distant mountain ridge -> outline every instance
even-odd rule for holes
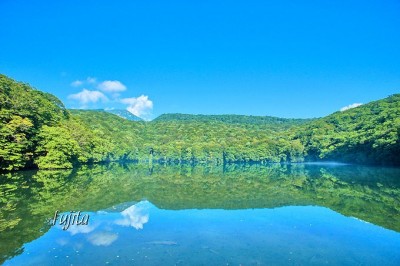
[[[127,110],[121,109],[112,109],[110,110],[103,110],[106,112],[114,114],[122,118],[132,121],[143,121],[143,119],[133,114]]]
[[[308,122],[315,119],[302,119],[284,118],[269,116],[263,116],[243,115],[229,114],[215,115],[193,114],[171,113],[167,113],[159,116],[152,121],[172,121],[170,120],[179,121],[218,121],[232,123],[249,123],[253,124],[273,122],[282,123],[288,122],[288,121],[300,124]]]
[[[219,122],[227,124],[238,125],[254,125],[269,126],[276,129],[288,129],[289,127],[302,125],[310,122],[316,119],[300,119],[282,118],[270,116],[234,115],[230,114],[218,115],[189,114],[172,113],[170,114],[163,114],[153,120],[153,122],[169,122],[173,121],[178,122],[202,122],[206,123],[215,122]]]
[[[143,119],[139,117],[134,115],[128,111],[123,109],[113,109],[109,110],[103,109],[67,109],[70,111],[74,113],[75,112],[81,111],[86,112],[84,111],[91,112],[107,113],[115,115],[126,120],[133,121],[144,121]]]

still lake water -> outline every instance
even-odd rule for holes
[[[341,165],[302,164],[288,165],[250,165],[204,166],[125,165],[111,164],[69,170],[55,171],[20,172],[0,176],[0,264],[9,265],[280,265],[400,265],[400,169]],[[64,231],[60,225],[50,226],[48,220],[53,218],[56,210],[67,214],[71,211],[79,211],[89,215],[89,224],[70,227]]]

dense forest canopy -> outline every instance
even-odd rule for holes
[[[313,120],[314,119],[291,119],[281,118],[269,116],[257,116],[235,115],[207,115],[175,114],[163,114],[153,120],[153,121],[158,122],[168,122],[172,121],[179,122],[206,122],[210,123],[215,122],[221,122],[229,124],[238,125],[243,127],[248,126],[264,127],[272,130],[284,130],[296,125],[304,124]]]
[[[149,161],[199,163],[213,163],[256,162],[261,163],[278,162],[295,162],[323,160],[336,160],[364,164],[400,165],[400,142],[400,93],[384,99],[342,112],[337,112],[324,118],[314,119],[286,119],[266,116],[165,114],[149,122],[129,120],[102,110],[66,110],[61,101],[51,94],[40,92],[23,83],[17,82],[0,74],[0,170],[14,170],[30,168],[52,169],[67,168],[82,164],[123,160],[134,161]]]
[[[312,160],[322,159],[331,160],[335,160],[340,159],[341,161],[365,164],[375,164],[400,165],[400,94],[396,94],[384,99],[376,101],[351,109],[341,112],[337,112],[324,118],[313,121],[298,130],[294,132],[295,139],[300,139],[305,148],[307,159]]]

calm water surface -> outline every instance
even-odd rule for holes
[[[9,265],[234,265],[400,265],[400,169],[336,165],[307,164],[258,166],[234,165],[209,167],[201,166],[125,165],[112,164],[61,171],[20,172],[0,176],[0,264]],[[60,225],[51,226],[47,220],[52,219],[56,210],[67,214],[71,211],[80,211],[90,216],[88,225],[72,226],[64,231]]]

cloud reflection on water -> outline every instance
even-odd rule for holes
[[[143,225],[147,223],[149,220],[149,202],[147,201],[142,201],[138,203],[134,205],[133,205],[121,212],[121,215],[124,217],[115,221],[115,224],[123,226],[131,226],[138,230],[143,229]]]
[[[108,246],[112,244],[116,239],[117,241],[118,236],[117,234],[109,232],[97,232],[88,236],[88,238],[87,238],[89,242],[96,246]]]
[[[149,220],[149,210],[151,206],[151,203],[147,201],[142,201],[125,208],[122,212],[99,211],[95,213],[90,213],[90,225],[83,225],[71,224],[67,231],[70,233],[70,237],[74,237],[80,234],[86,235],[85,238],[88,242],[95,246],[109,246],[117,240],[119,236],[113,231],[119,231],[115,226],[132,227],[140,231]],[[60,238],[58,245],[64,246],[70,242],[71,238]],[[56,228],[64,232],[62,226],[57,224]]]

